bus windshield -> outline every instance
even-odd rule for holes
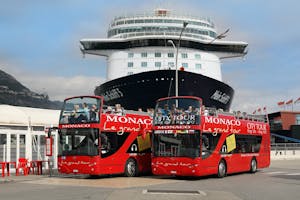
[[[99,122],[99,116],[100,100],[99,98],[87,97],[76,97],[74,98],[68,99],[64,101],[63,109],[62,109],[60,117],[60,124],[71,124],[90,123],[95,123]]]
[[[86,129],[61,129],[59,133],[59,155],[65,156],[68,155],[86,155],[93,156],[98,155],[98,146],[99,130],[97,129],[90,128]]]
[[[155,131],[154,130],[153,140],[154,152],[154,156],[165,157],[190,157],[194,158],[200,156],[200,132],[197,130],[179,131],[183,133],[179,133],[176,134],[172,133],[163,133],[159,130]]]
[[[200,101],[196,99],[186,98],[171,98],[169,99],[165,99],[157,102],[154,116],[154,125],[160,125],[158,126],[169,125],[185,125],[183,124],[195,125],[200,124]]]

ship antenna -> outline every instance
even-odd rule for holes
[[[82,58],[85,58],[85,53],[84,48],[81,44],[79,47],[82,54]]]
[[[246,58],[245,58],[248,53],[249,50],[247,49],[243,54],[245,55],[242,56],[243,60],[244,62]]]
[[[222,39],[226,37],[227,35],[226,34],[230,31],[229,27],[227,30],[222,33],[218,35],[212,40],[208,43],[210,44],[214,42],[214,41],[218,39]]]

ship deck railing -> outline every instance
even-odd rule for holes
[[[184,14],[176,13],[173,14],[169,12],[165,15],[154,15],[154,13],[152,12],[144,12],[146,13],[136,14],[127,14],[120,16],[114,17],[114,20],[113,18],[112,23],[114,23],[117,21],[123,20],[125,21],[126,19],[131,20],[139,19],[143,18],[144,20],[149,19],[168,19],[175,20],[194,21],[192,20],[199,22],[207,23],[211,26],[214,27],[214,23],[212,21],[209,17],[201,17],[193,15]]]
[[[115,35],[111,36],[111,38],[125,38],[123,39],[135,37],[148,36],[175,36],[176,38],[178,37],[178,33],[176,32],[139,32],[137,33],[119,33]],[[211,40],[215,38],[206,38],[206,37],[210,37],[209,35],[201,36],[198,34],[183,33],[182,36],[184,37],[188,37],[203,40]]]

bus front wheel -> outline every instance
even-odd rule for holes
[[[254,157],[251,161],[250,166],[250,173],[255,173],[257,170],[257,162],[255,158]]]
[[[227,172],[227,168],[226,164],[224,160],[222,160],[219,162],[218,169],[218,177],[221,178],[225,177]]]
[[[134,177],[138,176],[138,165],[136,161],[134,159],[130,158],[129,158],[126,163],[125,168],[125,175],[128,177]]]

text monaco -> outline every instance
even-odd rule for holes
[[[63,123],[62,128],[89,128],[92,126],[89,124],[64,124]]]
[[[123,123],[142,124],[146,124],[144,125],[151,124],[152,124],[152,120],[148,118],[145,119],[132,117],[121,116],[113,115],[107,115],[107,122]]]
[[[205,117],[205,123],[218,124],[228,125],[235,126],[241,126],[241,124],[240,120],[230,119],[219,118],[209,117]]]

